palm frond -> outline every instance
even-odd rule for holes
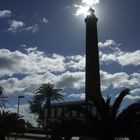
[[[35,91],[35,95],[30,103],[30,106],[31,112],[37,115],[38,115],[38,122],[39,122],[43,121],[41,120],[43,115],[44,109],[45,108],[47,107],[49,110],[50,105],[52,100],[54,100],[58,101],[63,100],[63,96],[64,95],[60,94],[62,90],[61,89],[57,89],[56,90],[55,85],[48,83],[44,83],[46,84],[41,84],[41,86]]]
[[[129,90],[130,91],[129,89],[124,89],[116,99],[113,105],[112,104],[111,113],[111,118],[115,118],[117,114],[119,111],[119,109],[123,99],[126,95],[130,94]]]
[[[131,116],[140,116],[140,103],[134,103],[130,105],[123,110],[121,110],[123,111],[119,114],[118,119],[122,119],[120,120],[125,119],[132,119],[133,117]]]
[[[7,99],[5,98],[7,98],[4,94],[4,92],[3,94],[4,88],[2,87],[0,87],[0,108],[4,107],[5,109],[6,105],[4,104],[8,103]]]

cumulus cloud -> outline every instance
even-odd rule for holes
[[[43,83],[51,82],[52,83],[56,80],[56,76],[50,73],[45,73],[47,74],[41,74],[43,75],[37,74],[26,76],[25,77],[21,79],[14,77],[15,78],[10,78],[5,80],[1,80],[0,83],[0,85],[4,87],[5,91],[5,94],[11,94],[9,95],[15,94],[17,95],[22,94],[32,96],[36,89]]]
[[[129,97],[129,99],[131,95],[132,98],[138,98],[136,99],[140,100],[140,87],[138,88],[134,88],[136,89],[131,90],[131,93]]]
[[[11,76],[10,78],[4,79],[0,81],[0,85],[5,85],[8,94],[13,92],[18,93],[23,93],[31,95],[34,91],[40,84],[49,82],[54,83],[57,87],[65,89],[66,88],[73,88],[77,89],[84,88],[85,82],[85,73],[84,75],[85,67],[85,56],[83,55],[67,56],[66,57],[58,54],[53,54],[49,55],[41,51],[39,51],[37,47],[32,47],[34,48],[26,48],[24,52],[18,51],[11,51],[7,49],[0,49],[0,74],[1,78],[4,76]],[[106,90],[110,88],[116,89],[124,87],[129,87],[133,89],[139,87],[140,79],[140,74],[135,72],[136,73],[128,74],[124,72],[119,72],[111,74],[111,73],[101,70],[101,77],[102,91]],[[106,59],[102,53],[102,59],[104,59],[104,62],[112,60],[113,61],[117,61],[115,57],[110,54],[109,54]],[[17,79],[19,78],[13,76],[18,74],[21,74],[23,78],[21,79]],[[119,50],[119,54],[123,53]]]
[[[0,18],[11,17],[12,12],[9,10],[2,10],[4,11],[0,11]]]
[[[12,20],[10,23],[10,28],[9,26],[8,31],[13,32],[18,32],[23,30],[23,28],[25,25],[22,21]]]
[[[53,54],[50,56],[49,56],[43,52],[36,50],[38,48],[28,48],[25,53],[24,53],[20,51],[12,51],[5,49],[0,49],[0,76],[8,75],[11,76],[14,74],[25,74],[42,73],[47,71],[56,72],[60,72],[65,70],[65,62],[64,64],[65,58],[62,56],[57,54]]]
[[[135,74],[130,74],[130,75],[124,72],[120,72],[112,74],[101,70],[100,72],[101,76],[101,86],[102,90],[106,90],[110,87],[114,89],[124,88],[128,88],[127,87],[131,89],[132,87],[132,89],[137,88],[139,87],[140,79],[139,77],[140,75],[138,72],[137,75],[139,75],[137,78],[133,75]]]
[[[56,88],[66,89],[67,88],[72,88],[79,89],[83,87],[84,87],[84,81],[85,83],[84,76],[84,72],[65,72],[61,74],[57,75],[50,72],[45,72],[47,73],[40,74],[36,74],[25,76],[25,77],[21,79],[14,77],[4,80],[4,79],[0,81],[0,85],[4,87],[5,89],[5,93],[8,94],[13,94],[13,93],[18,95],[23,93],[27,95],[32,96],[36,89],[43,83],[48,83],[48,82],[52,83],[56,85]]]
[[[139,66],[140,64],[140,56],[139,58],[140,54],[140,50],[137,50],[133,52],[127,52],[121,51],[109,53],[100,53],[100,59],[101,63],[115,62],[123,66],[130,65]]]
[[[21,79],[15,78],[10,78],[5,80],[1,80],[0,83],[5,89],[5,92],[8,94],[21,94],[23,93],[27,95],[33,95],[33,94],[38,87],[43,83],[47,83],[50,82],[56,85],[57,88],[68,89],[72,88],[73,89],[80,89],[84,88],[85,84],[85,73],[83,72],[73,72],[67,71],[60,74],[55,74],[50,72],[46,72],[42,74],[36,74],[25,76],[25,77]],[[101,85],[102,91],[108,90],[110,88],[114,89],[127,88],[133,89],[133,95],[137,95],[138,97],[140,78],[139,79],[140,75],[139,73],[128,74],[124,72],[120,72],[112,74],[104,71],[101,71]],[[138,75],[137,77],[133,75]]]
[[[58,80],[59,79],[56,84],[56,87],[61,88],[74,88],[79,89],[83,87],[84,87],[85,79],[84,72],[74,72],[66,71],[68,72],[61,74],[63,75],[58,76]]]
[[[100,48],[100,61],[101,63],[105,63],[107,64],[111,62],[115,62],[123,66],[130,65],[139,66],[140,64],[140,50],[136,50],[132,52],[129,52],[123,51],[118,47],[122,44],[118,43],[117,44],[114,40],[109,39],[109,40],[104,41],[106,42],[99,42],[98,44]]]
[[[38,31],[39,27],[37,24],[31,26],[27,26],[24,22],[15,20],[11,20],[13,21],[10,21],[10,25],[8,29],[8,31],[13,33],[25,31],[31,31],[32,33],[36,33],[34,32]]]
[[[136,66],[140,65],[140,50],[137,50],[133,52],[122,52],[122,54],[121,55],[117,57],[118,62],[123,66],[128,65],[135,65]]]
[[[77,55],[73,56],[69,56],[67,57],[68,63],[67,64],[68,68],[71,68],[75,70],[85,70],[85,55]]]
[[[132,52],[129,52],[123,51],[118,47],[122,44],[118,43],[117,43],[113,40],[109,39],[104,42],[100,42],[98,43],[100,50],[99,55],[100,59],[100,63],[103,64],[107,64],[115,62],[116,63],[122,66],[132,65],[135,66],[139,66],[140,64],[140,50],[136,50]],[[76,69],[79,70],[85,70],[85,55],[77,55],[73,56],[68,56],[67,59],[69,60],[67,64],[68,67],[73,69],[76,70]]]

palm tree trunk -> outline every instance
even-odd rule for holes
[[[50,115],[50,106],[51,102],[49,98],[47,101],[47,111],[48,109],[47,114],[47,121],[49,119]]]

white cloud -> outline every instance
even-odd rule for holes
[[[117,44],[116,43],[114,40],[109,39],[104,42],[100,42],[98,43],[99,47],[103,47],[101,48],[106,47],[110,47]]]
[[[38,50],[37,47],[33,47],[35,48],[27,48],[24,52],[18,51],[11,51],[7,49],[0,49],[0,74],[1,78],[0,85],[4,86],[7,94],[11,94],[15,93],[16,94],[23,93],[28,95],[32,95],[32,94],[42,83],[46,83],[50,82],[56,85],[56,87],[65,89],[70,88],[79,89],[84,88],[85,84],[85,57],[84,55],[66,56],[67,57],[57,54],[53,54],[49,55],[43,52]],[[128,87],[134,90],[139,88],[140,78],[140,74],[135,72],[136,73],[128,74],[124,72],[111,73],[101,70],[101,85],[102,91],[107,90],[110,88],[115,89],[124,88]],[[116,61],[117,58],[109,54],[107,58],[103,58],[103,52],[101,52],[102,58],[106,59],[105,63],[111,59],[112,61]],[[17,78],[15,74],[21,74],[21,78]],[[3,77],[1,76],[10,76],[12,77],[7,77],[7,79],[2,79]],[[122,51],[118,50],[117,54],[123,54]]]
[[[118,43],[120,44],[116,43],[114,40],[108,39],[110,40],[106,40],[105,42],[99,42],[98,44],[100,48],[100,62],[103,63],[105,62],[107,64],[111,62],[115,62],[123,66],[130,65],[139,66],[140,64],[140,50],[136,50],[132,52],[121,51],[123,50],[119,49],[118,45],[119,46],[122,44]]]
[[[49,21],[44,17],[43,16],[42,22],[46,24],[48,24]]]
[[[37,30],[38,32],[39,26],[37,24],[30,26],[25,25],[25,23],[21,21],[13,20],[11,21],[10,22],[10,28],[9,26],[8,31],[13,33],[25,31],[32,31],[30,32],[35,33]]]
[[[26,114],[28,110],[29,113],[29,104],[24,104],[20,105],[20,112],[19,113],[23,115],[25,112]],[[6,106],[8,107],[4,109],[7,111],[13,112],[17,113],[17,107],[18,105],[16,103],[15,105],[11,107],[12,106]],[[23,100],[24,100],[24,99],[23,98]]]
[[[101,63],[108,62],[115,62],[123,66],[130,65],[139,66],[140,64],[140,56],[139,58],[140,54],[140,50],[137,50],[133,52],[124,52],[120,50],[120,51],[113,52],[109,53],[100,53],[100,59]]]
[[[35,126],[37,126],[37,123],[35,119],[35,115],[30,113],[29,106],[29,104],[21,104],[19,110],[19,114],[21,114],[24,118],[25,120],[30,122],[31,123]],[[13,106],[7,106],[7,108],[5,108],[5,111],[8,111],[17,113],[17,104]]]
[[[132,74],[128,75],[128,74],[124,72],[120,72],[112,74],[109,73],[101,70],[100,75],[101,73],[101,86],[102,90],[106,90],[110,87],[114,88],[112,89],[126,88],[127,88],[127,87],[131,89],[132,87],[132,89],[137,88],[139,87],[140,79],[138,76],[137,78],[133,76],[135,74]],[[136,74],[140,76],[140,74],[138,73]]]
[[[24,50],[28,52],[26,53],[36,52],[37,51],[37,47],[29,47],[31,48],[27,48]]]
[[[23,28],[25,25],[22,21],[12,20],[10,23],[10,28],[9,26],[8,31],[13,32],[19,32],[23,30]]]
[[[85,82],[85,78],[84,74],[85,76],[84,72],[74,72],[66,71],[68,72],[61,74],[63,75],[58,76],[58,81],[56,83],[56,87],[61,88],[74,88],[79,89],[83,87],[84,87]]]
[[[69,56],[67,57],[68,63],[67,64],[68,68],[71,68],[75,70],[85,70],[85,55],[77,55],[73,56]]]
[[[101,63],[104,63],[105,61],[106,64],[113,61],[116,62],[117,62],[117,57],[113,54],[108,54],[100,53],[100,59]]]
[[[84,72],[72,72],[68,71],[58,75],[50,72],[46,72],[42,74],[38,74],[28,75],[21,79],[16,78],[11,78],[4,80],[4,79],[0,81],[0,85],[4,87],[6,95],[7,94],[20,94],[24,93],[26,95],[33,95],[33,94],[38,87],[43,83],[48,83],[48,82],[52,83],[56,85],[56,88],[61,88],[63,89],[68,88],[72,88],[79,89],[83,87],[84,87],[85,80],[84,77]]]
[[[36,25],[29,26],[24,29],[26,31],[31,31],[33,33],[37,32],[39,28],[38,24],[34,24]]]
[[[68,95],[68,96],[66,100],[76,101],[79,100],[84,100],[85,98],[85,93],[82,93],[78,94],[72,94]]]
[[[53,54],[49,56],[43,52],[36,50],[38,48],[29,48],[28,47],[27,52],[24,53],[20,51],[10,51],[6,49],[0,49],[0,76],[8,75],[11,76],[14,74],[28,74],[39,73],[43,73],[47,71],[56,72],[61,72],[65,70],[65,62],[64,64],[65,58],[62,56],[57,54]]]
[[[140,87],[132,90],[131,91],[131,96],[139,96],[140,99]]]
[[[5,91],[5,94],[12,94],[10,95],[15,94],[17,95],[22,94],[32,96],[35,91],[42,83],[46,83],[50,82],[51,83],[55,83],[57,79],[57,76],[48,72],[44,73],[46,74],[36,74],[25,76],[24,78],[20,79],[19,79],[15,77],[10,78],[5,80],[1,80],[0,83],[1,86],[4,87]]]
[[[118,46],[122,45],[117,43],[113,40],[107,40],[104,42],[99,42],[100,51],[99,53],[100,59],[100,63],[103,64],[107,64],[113,62],[117,63],[123,66],[130,65],[139,66],[140,64],[140,50],[137,50],[133,52],[126,52],[119,49]],[[75,70],[84,70],[85,68],[85,55],[76,55],[74,56],[67,56],[66,59],[68,62],[66,64],[68,68],[71,68]]]
[[[79,89],[84,88],[85,84],[85,73],[80,71],[74,72],[67,71],[60,74],[55,74],[47,71],[41,74],[34,74],[25,76],[23,79],[14,78],[10,78],[5,80],[1,80],[0,83],[5,89],[5,93],[10,94],[21,94],[23,93],[27,95],[33,95],[33,94],[38,87],[43,83],[48,83],[48,82],[52,83],[56,85],[56,88],[68,89],[72,88],[73,89]],[[137,75],[139,75],[138,77],[135,77],[136,73],[128,75],[127,73],[121,72],[116,73],[112,74],[104,71],[101,71],[101,87],[102,91],[107,90],[110,88],[114,89],[125,88],[129,87],[127,88],[133,89],[133,95],[137,93],[135,92],[138,92],[140,80],[140,74],[138,72]]]
[[[123,54],[117,57],[118,62],[123,66],[128,65],[133,65],[137,66],[140,65],[140,50],[137,50],[133,52],[123,52]]]
[[[10,17],[12,13],[10,10],[2,10],[4,11],[0,11],[0,18]]]

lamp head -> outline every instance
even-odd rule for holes
[[[87,13],[88,13],[87,16],[95,16],[95,10],[94,9],[90,7]]]
[[[18,98],[24,98],[24,96],[18,96]]]

